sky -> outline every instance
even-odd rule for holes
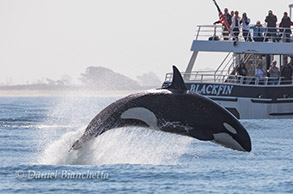
[[[154,72],[163,82],[166,72],[170,72],[174,63],[180,70],[184,71],[191,56],[190,48],[196,32],[197,25],[209,25],[218,19],[218,11],[211,0],[84,0],[0,0],[0,84],[8,84],[35,83],[46,78],[57,80],[69,75],[76,81],[88,66],[101,66],[105,67],[134,79],[143,73]],[[288,5],[293,3],[293,0],[280,0],[276,1],[260,0],[216,0],[222,10],[226,7],[230,10],[237,10],[241,13],[246,12],[254,24],[259,19],[262,23],[270,8],[275,13],[280,21],[284,11],[288,11]],[[216,68],[222,60],[222,56],[215,53],[206,53],[198,58],[195,68],[199,69]]]

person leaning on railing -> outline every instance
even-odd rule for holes
[[[264,41],[264,37],[263,35],[265,30],[262,26],[260,22],[261,21],[257,21],[256,25],[251,26],[250,28],[253,29],[253,40],[256,42],[262,42]]]

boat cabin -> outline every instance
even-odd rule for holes
[[[219,25],[198,25],[196,34],[191,47],[192,55],[185,72],[182,72],[186,87],[192,92],[207,96],[222,105],[231,112],[238,118],[243,119],[291,118],[293,118],[293,77],[290,79],[281,76],[277,77],[270,77],[267,73],[263,79],[255,76],[256,68],[260,66],[264,72],[268,72],[273,60],[277,61],[277,66],[280,71],[283,65],[293,61],[293,39],[291,35],[289,42],[285,35],[285,29],[281,28],[275,28],[276,33],[272,36],[269,32],[269,28],[264,28],[263,37],[263,41],[253,41],[253,28],[249,31],[252,41],[246,40],[240,32],[237,40],[231,33],[223,33],[223,26]],[[197,67],[196,62],[197,57],[200,52],[210,52],[212,57],[214,52],[222,53],[226,53],[224,58],[217,68],[213,71],[194,71],[194,66]],[[247,72],[246,76],[237,75],[236,70],[242,62],[246,65]],[[163,87],[168,86],[172,80],[172,73],[167,73]]]

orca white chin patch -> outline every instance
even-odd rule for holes
[[[226,123],[223,123],[224,127],[230,132],[234,134],[237,134],[237,130],[230,125]]]
[[[243,152],[247,151],[234,139],[233,138],[233,137],[226,133],[216,133],[218,134],[213,134],[214,138],[214,142],[222,145],[226,147],[240,151],[245,151]]]
[[[154,113],[147,109],[142,107],[133,107],[135,108],[131,108],[122,113],[121,116],[122,119],[134,119],[142,121],[151,127],[155,129],[158,129],[157,123],[157,119]]]

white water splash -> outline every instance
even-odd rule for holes
[[[187,150],[193,138],[153,130],[144,128],[140,128],[128,127],[110,130],[95,138],[86,144],[79,150],[68,152],[74,142],[81,137],[84,132],[85,128],[92,118],[106,106],[117,98],[85,98],[65,97],[60,99],[48,114],[48,119],[47,123],[58,126],[51,128],[41,128],[36,136],[40,141],[38,147],[40,150],[37,163],[41,164],[56,165],[91,165],[114,164],[153,164],[157,165],[164,164],[177,164],[180,158]]]
[[[101,135],[84,145],[84,147],[79,150],[68,152],[73,143],[83,134],[85,128],[82,128],[75,132],[69,132],[65,134],[58,140],[50,144],[43,152],[39,161],[39,164],[59,165],[91,165],[114,164],[138,164],[169,165],[173,165],[178,164],[180,156],[186,152],[192,139],[188,137],[142,128],[122,128],[110,130]]]

